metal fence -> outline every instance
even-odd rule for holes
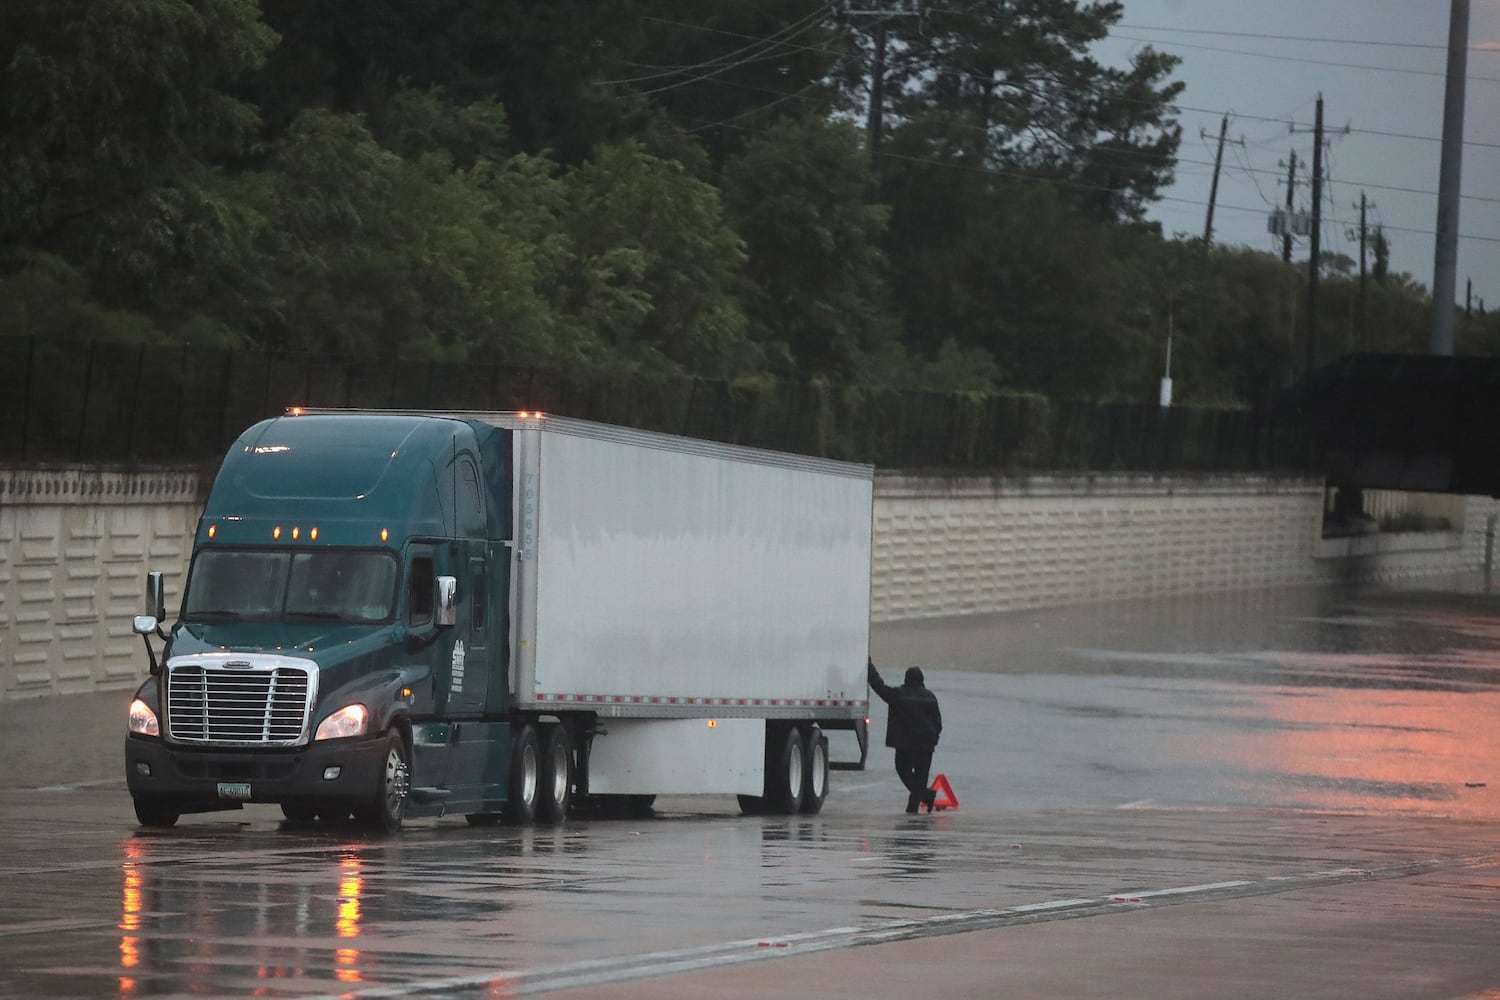
[[[78,462],[139,463],[216,461],[245,427],[292,405],[430,410],[537,410],[673,433],[910,470],[995,471],[1306,472],[1315,468],[1315,451],[1300,428],[1259,423],[1245,410],[1162,409],[1154,405],[1055,403],[1034,395],[912,392],[755,379],[731,381],[612,372],[523,369],[495,365],[246,352],[106,343],[67,344],[14,338],[0,340],[0,460],[9,463]]]

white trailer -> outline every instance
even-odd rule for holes
[[[515,519],[511,585],[510,712],[564,722],[578,740],[574,786],[588,796],[733,793],[747,811],[817,812],[828,792],[828,729],[854,730],[862,767],[865,747],[873,469],[869,466],[716,443],[553,416],[486,413],[475,418],[512,431]]]

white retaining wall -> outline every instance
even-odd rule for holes
[[[1001,479],[926,479],[881,473],[876,482],[871,618],[880,621],[1000,612],[1042,606],[1315,583],[1337,579],[1396,580],[1482,568],[1486,560],[1486,528],[1500,505],[1488,498],[1462,498],[1453,531],[1377,535],[1351,539],[1321,539],[1324,490],[1318,481],[1246,477],[1036,477]],[[0,700],[132,688],[144,674],[145,652],[129,621],[143,609],[146,570],[166,570],[169,609],[180,595],[201,501],[198,475],[189,469],[116,470],[72,467],[0,471]]]

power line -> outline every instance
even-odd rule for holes
[[[982,174],[1008,179],[1020,180],[1089,192],[1115,193],[1116,189],[1107,186],[976,165],[894,152],[884,148],[878,154],[881,158]],[[678,115],[680,120],[708,127],[718,125],[758,134],[764,130],[732,124],[728,121],[716,122],[701,118]],[[1207,201],[1168,195],[1157,195],[1154,201],[1204,208]],[[1431,230],[1385,224],[1381,226],[1386,231],[1431,236],[1436,234]],[[1216,208],[1264,216],[1265,208],[1221,203]],[[1500,237],[1471,234],[1460,234],[1460,240],[1500,244]],[[1330,224],[1347,225],[1347,221],[1330,216]]]
[[[1351,63],[1283,55],[1218,46],[1212,46],[1193,43],[1170,41],[1120,34],[1112,34],[1107,37],[1156,45],[1162,45],[1241,55],[1256,58],[1376,72],[1385,72],[1424,76],[1445,77],[1445,73],[1439,71],[1412,69],[1401,67]],[[1500,83],[1500,77],[1469,75],[1468,79],[1481,82]]]
[[[1420,43],[1288,35],[1208,29],[1195,29],[1150,25],[1138,25],[1119,22],[1116,26],[1130,30],[1159,31],[1183,34],[1206,35],[1317,43],[1422,49],[1446,51],[1448,46],[1435,43]],[[1491,51],[1482,46],[1470,46],[1469,51]]]
[[[1224,113],[1224,109],[1211,109],[1173,102],[1158,102],[1121,95],[1103,94],[1095,88],[1090,90],[1097,96],[1106,96],[1118,102],[1160,107],[1170,111],[1200,113],[1218,116]],[[755,39],[761,37],[696,24],[648,16],[646,19],[676,26],[748,39]],[[1441,142],[1441,138],[1369,129],[1349,129],[1355,133],[1430,142]],[[1285,116],[1267,116],[1235,111],[1236,118],[1286,125],[1297,125]],[[839,54],[825,46],[808,46],[783,42],[782,47],[792,50],[814,52],[826,55]],[[1500,149],[1500,144],[1477,141],[1465,141],[1464,146]],[[977,81],[993,82],[989,78],[969,73],[963,75]],[[1469,78],[1500,82],[1500,78],[1471,77]],[[1257,55],[1239,50],[1223,50],[1248,55]],[[1127,39],[1150,43],[1150,39]],[[1301,123],[1304,128],[1310,129],[1312,125]],[[838,37],[849,37],[848,32]],[[1368,67],[1378,70],[1382,67]]]

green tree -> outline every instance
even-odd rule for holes
[[[585,346],[557,339],[553,311],[539,288],[552,265],[531,238],[548,224],[515,210],[528,203],[544,214],[559,202],[549,175],[525,159],[509,165],[481,159],[469,170],[457,169],[447,151],[414,152],[415,160],[406,159],[378,145],[358,117],[315,110],[302,113],[271,148],[264,170],[243,177],[242,195],[265,218],[256,243],[255,279],[268,294],[249,319],[256,341],[270,348],[461,360],[473,357],[512,365],[574,359]]]
[[[1184,86],[1168,79],[1178,60],[1147,47],[1123,70],[1101,65],[1089,51],[1122,16],[1120,3],[1065,0],[941,0],[923,7],[922,18],[892,17],[887,22],[886,120],[893,139],[900,136],[898,155],[962,162],[970,168],[991,169],[1053,179],[1092,219],[1140,219],[1146,205],[1170,181],[1180,132],[1171,103]],[[867,38],[858,49],[851,86],[862,86],[871,60]]]
[[[723,181],[726,216],[746,242],[750,283],[749,308],[757,339],[764,344],[770,357],[781,357],[783,375],[849,377],[859,356],[890,337],[881,318],[884,260],[879,244],[889,214],[885,207],[866,203],[869,173],[859,131],[849,124],[831,124],[815,119],[779,123],[750,142],[743,153],[726,164]]]
[[[564,177],[569,201],[562,224],[576,255],[567,279],[573,314],[584,317],[624,364],[706,375],[727,375],[758,367],[758,353],[748,338],[746,318],[739,301],[745,258],[743,243],[724,220],[718,189],[698,179],[679,161],[661,159],[644,151],[638,143],[631,142],[600,147],[593,158]]]
[[[69,276],[60,286],[77,297],[80,314],[144,313],[165,335],[197,330],[211,341],[233,342],[232,333],[202,316],[200,304],[220,292],[242,246],[246,219],[223,196],[222,178],[205,163],[243,150],[257,128],[256,109],[228,95],[228,86],[261,63],[276,37],[260,20],[255,0],[13,0],[0,8],[0,272],[32,270],[37,281]]]

